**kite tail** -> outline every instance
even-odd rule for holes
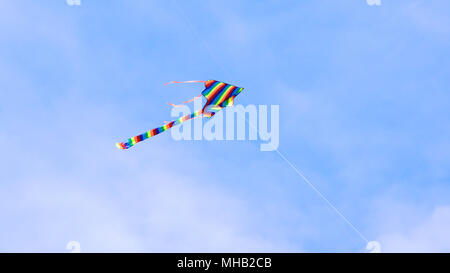
[[[203,115],[203,112],[204,111],[200,110],[193,113],[179,118],[173,121],[169,122],[162,126],[155,128],[137,136],[131,138],[126,141],[127,142],[116,143],[116,146],[120,149],[127,149],[142,141],[159,134],[169,129],[174,126],[186,121]]]

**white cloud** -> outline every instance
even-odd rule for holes
[[[2,229],[0,240],[1,251],[64,251],[68,241],[80,241],[82,252],[108,251],[227,251],[288,251],[294,249],[285,241],[281,242],[262,237],[259,231],[261,219],[253,216],[248,203],[222,186],[226,184],[225,177],[215,182],[208,173],[208,161],[198,157],[188,149],[175,147],[169,138],[154,139],[128,151],[122,151],[115,148],[113,135],[118,129],[116,124],[122,120],[115,111],[102,107],[95,107],[84,100],[83,113],[76,113],[79,101],[73,98],[69,100],[63,98],[55,102],[56,107],[43,110],[41,114],[55,117],[42,132],[37,129],[42,125],[40,120],[27,128],[37,133],[32,142],[26,142],[27,136],[18,136],[5,151],[11,156],[0,160],[1,165],[8,166],[8,174],[4,175],[0,201],[0,216],[9,225]],[[186,169],[203,171],[186,173]],[[2,140],[7,139],[7,134],[0,134]],[[59,133],[65,137],[55,137]]]
[[[403,227],[399,227],[395,230],[386,233],[379,236],[379,240],[381,244],[383,252],[450,252],[450,235],[448,231],[450,230],[450,206],[436,206],[430,213],[417,222]],[[409,213],[414,213],[415,211],[411,207]],[[398,215],[401,220],[405,215]]]

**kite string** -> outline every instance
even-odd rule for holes
[[[318,189],[314,187],[314,186],[295,166],[280,153],[278,149],[276,151],[279,156],[286,162],[320,197],[344,220],[364,241],[368,242],[367,238],[339,211]],[[197,33],[200,38],[202,38],[198,31],[194,26],[194,25],[189,18],[179,6],[176,0],[172,1],[174,2],[178,10],[193,30]],[[212,51],[206,42],[203,44],[207,50],[210,56],[218,65],[223,72],[227,71],[222,67],[222,63],[217,61],[216,56],[212,52]],[[247,119],[246,120],[249,125],[255,127],[251,125]]]
[[[302,172],[301,172],[277,149],[274,151],[303,179],[310,187],[310,188],[314,190],[318,196],[322,198],[343,220],[358,234],[361,239],[367,243],[369,242],[367,238],[345,217],[320,191],[305,177]],[[260,136],[262,134],[261,133],[259,129],[249,121],[247,120],[246,116],[239,111],[236,112],[243,117],[248,125],[257,131]]]

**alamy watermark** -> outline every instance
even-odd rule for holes
[[[271,105],[270,108],[266,105],[248,105],[244,107],[243,105],[236,105],[232,107],[227,107],[218,112],[211,118],[206,119],[196,118],[185,122],[178,126],[171,128],[171,134],[173,139],[177,141],[182,140],[202,140],[213,141],[211,140],[222,141],[243,140],[260,141],[260,151],[274,151],[278,149],[279,143],[279,105]],[[172,108],[171,117],[177,118],[193,113],[187,105]],[[194,101],[194,109],[201,109],[201,100]],[[269,121],[269,113],[270,115],[270,124]]]
[[[368,250],[370,254],[371,253],[381,253],[381,244],[377,241],[372,241],[368,242],[366,246],[366,250]]]
[[[81,4],[81,0],[66,0],[66,3],[71,6],[80,6]]]
[[[66,249],[70,251],[72,253],[81,253],[81,244],[77,241],[69,241],[66,246]]]
[[[371,6],[377,5],[375,6],[381,6],[381,0],[366,0],[367,4]]]

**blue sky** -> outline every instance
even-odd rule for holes
[[[369,240],[379,241],[382,251],[450,251],[450,61],[448,51],[450,44],[450,2],[442,0],[382,0],[381,6],[369,6],[365,0],[277,1],[81,1],[81,6],[68,6],[65,1],[0,0],[0,139],[3,144],[0,159],[0,251],[65,252],[68,241],[79,241],[83,252],[113,251],[126,252],[218,252],[365,252],[366,242],[274,152],[260,152],[256,141],[174,141],[167,132],[128,151],[116,150],[114,143],[157,126],[170,118],[170,108],[165,102],[179,102],[198,94],[200,85],[164,86],[167,81],[217,79],[244,87],[244,91],[235,101],[241,104],[280,105],[280,150],[349,221]]]

